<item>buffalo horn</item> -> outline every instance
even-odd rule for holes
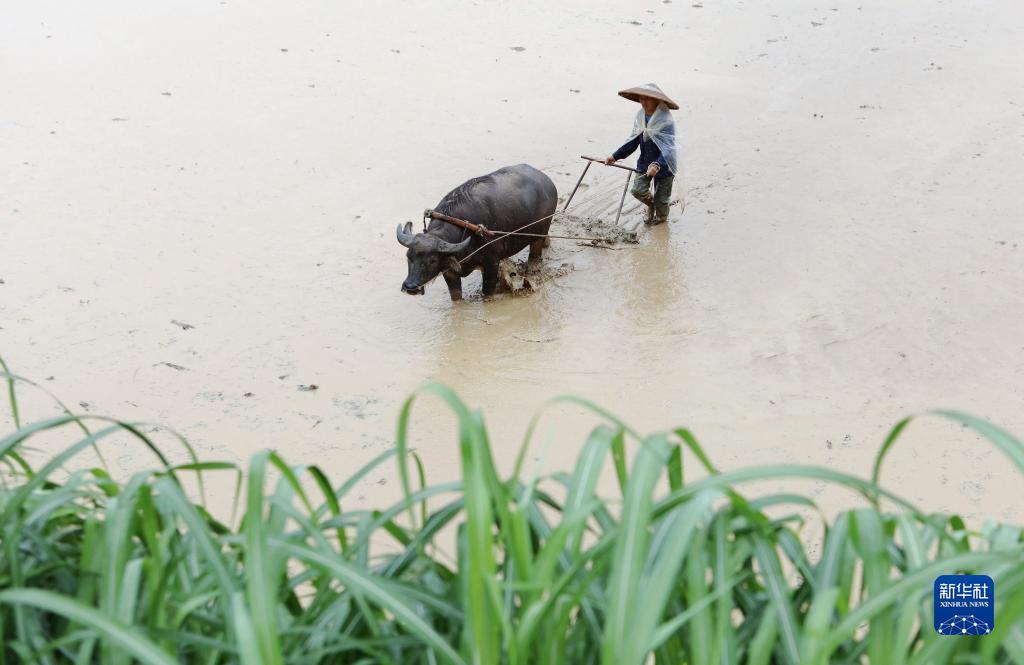
[[[397,227],[397,239],[400,244],[404,246],[409,247],[413,241],[414,235],[412,232],[412,222],[406,222],[404,229],[401,223]]]

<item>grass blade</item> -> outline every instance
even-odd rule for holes
[[[27,605],[48,611],[74,621],[81,625],[91,627],[99,633],[104,640],[121,648],[130,653],[140,662],[150,665],[175,665],[176,661],[145,638],[139,635],[139,631],[118,622],[106,616],[101,612],[72,599],[47,591],[36,589],[10,589],[0,592],[0,604],[10,604]]]

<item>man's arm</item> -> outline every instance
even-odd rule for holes
[[[611,157],[605,160],[607,164],[623,159],[631,154],[636,150],[640,143],[641,135],[637,135],[634,139],[628,141],[613,153]]]

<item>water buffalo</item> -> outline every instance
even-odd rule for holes
[[[459,227],[433,218],[424,233],[412,234],[412,222],[397,226],[397,241],[407,248],[408,274],[401,287],[403,292],[413,295],[423,295],[426,284],[442,273],[453,301],[462,298],[462,277],[480,268],[483,274],[482,291],[485,296],[493,295],[497,286],[500,260],[514,255],[530,245],[529,259],[533,261],[540,258],[547,239],[524,236],[504,236],[475,251],[489,241]],[[447,194],[433,210],[499,231],[513,231],[535,220],[542,220],[525,228],[523,232],[546,235],[557,204],[557,191],[549,177],[529,165],[521,164],[502,168],[489,174],[469,180]]]

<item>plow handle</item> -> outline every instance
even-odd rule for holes
[[[589,161],[599,163],[603,165],[610,166],[622,169],[636,173],[636,169],[626,166],[618,164],[606,164],[604,159],[595,158],[587,156],[581,156],[581,158]]]

